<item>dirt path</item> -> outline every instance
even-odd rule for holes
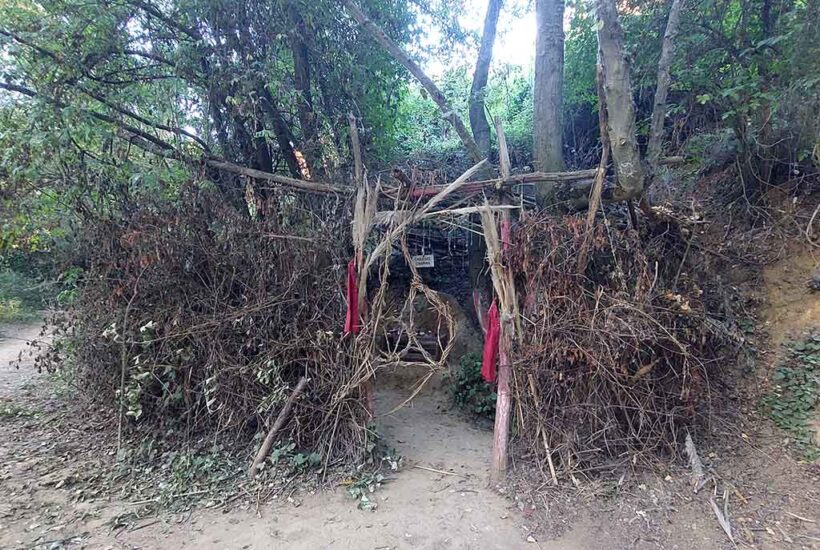
[[[52,381],[24,363],[19,371],[9,365],[38,333],[36,325],[0,329],[0,548],[52,549],[73,548],[112,549],[197,548],[210,549],[315,548],[388,549],[549,549],[553,550],[694,549],[734,548],[717,523],[709,498],[726,499],[735,533],[749,548],[820,548],[817,506],[820,501],[820,468],[795,462],[780,446],[784,435],[756,417],[752,407],[734,426],[717,426],[711,448],[700,449],[711,481],[699,494],[692,494],[688,469],[671,463],[668,470],[643,473],[624,471],[616,489],[608,479],[583,481],[579,487],[544,488],[542,476],[519,480],[519,500],[506,498],[485,486],[491,432],[477,428],[450,411],[440,394],[423,394],[393,415],[384,415],[405,397],[382,384],[377,396],[382,434],[406,460],[403,469],[372,496],[379,508],[374,512],[359,510],[342,488],[313,494],[298,493],[259,507],[244,497],[220,508],[207,508],[204,503],[181,512],[153,512],[138,503],[116,499],[118,485],[110,479],[117,447],[110,425],[88,426],[96,416],[76,417],[77,406],[55,397]]]
[[[36,325],[3,328],[0,351],[0,404],[38,416],[29,426],[16,419],[0,419],[0,436],[5,440],[0,456],[0,489],[6,500],[0,503],[0,548],[269,548],[312,549],[321,548],[389,549],[410,548],[433,549],[484,549],[537,548],[536,536],[527,529],[527,517],[510,501],[485,486],[491,433],[474,427],[449,411],[443,398],[424,394],[396,413],[379,418],[385,439],[393,443],[406,462],[401,472],[373,495],[378,508],[375,512],[359,510],[343,490],[295,496],[293,502],[284,502],[243,509],[225,510],[196,509],[190,513],[176,516],[168,514],[140,521],[136,529],[112,529],[119,517],[135,509],[128,503],[84,496],[71,489],[71,480],[83,475],[94,455],[78,456],[49,440],[48,432],[27,429],[50,421],[31,391],[34,382],[42,388],[49,380],[24,363],[19,370],[9,365],[38,333]],[[550,549],[573,550],[596,547],[594,530],[578,529],[548,543]],[[404,399],[397,391],[386,389],[380,393],[378,406],[383,415]],[[450,472],[438,474],[423,467]],[[108,454],[101,445],[96,454]]]
[[[122,537],[124,542],[147,548],[209,548],[378,549],[416,548],[429,549],[502,549],[536,547],[527,541],[528,533],[521,527],[520,512],[501,496],[486,488],[487,455],[491,434],[475,429],[444,409],[434,396],[422,396],[412,405],[381,419],[385,437],[397,443],[397,451],[407,458],[403,471],[373,495],[379,509],[374,512],[361,511],[341,490],[300,497],[298,508],[291,504],[263,506],[260,518],[249,512],[237,511],[226,513],[197,513],[186,527],[173,526]],[[572,550],[594,547],[593,540],[573,531],[563,539],[550,542],[549,549]],[[379,405],[383,412],[402,400],[398,393],[382,392]],[[419,466],[451,471],[453,475],[435,473],[414,466]]]
[[[0,399],[11,399],[21,394],[21,390],[41,376],[34,368],[29,368],[31,363],[26,356],[30,343],[36,339],[40,332],[40,326],[29,324],[15,324],[13,325],[0,325]],[[19,370],[14,364],[21,357],[22,352],[24,361]]]

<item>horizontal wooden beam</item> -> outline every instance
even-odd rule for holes
[[[298,189],[318,193],[331,193],[352,194],[354,188],[305,180],[301,180],[246,167],[232,163],[213,159],[205,159],[207,165],[217,169],[271,182]]]
[[[465,194],[476,193],[488,188],[499,187],[506,187],[528,183],[580,181],[594,178],[597,169],[590,169],[570,172],[536,172],[514,175],[507,178],[501,178],[471,182],[464,184],[459,190],[459,194]],[[434,195],[446,188],[447,184],[423,186],[411,188],[408,194],[412,198],[420,198]]]

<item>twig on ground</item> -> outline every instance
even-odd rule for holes
[[[788,511],[784,511],[784,513],[797,519],[808,523],[816,523],[816,520],[811,519],[803,517]]]
[[[444,475],[454,476],[463,478],[467,479],[470,477],[464,475],[452,472],[441,470],[435,468],[427,467],[419,465],[414,465],[413,468],[419,469],[427,471]]]
[[[720,509],[713,497],[710,496],[709,502],[720,525],[723,530],[729,539],[734,545],[735,542],[732,533],[731,525],[728,520],[728,518]],[[726,498],[726,495],[723,496]]]

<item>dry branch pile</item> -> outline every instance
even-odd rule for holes
[[[705,411],[710,399],[710,384],[719,373],[722,342],[707,316],[698,285],[682,276],[672,292],[683,247],[674,231],[657,238],[647,246],[632,232],[622,232],[599,223],[591,237],[589,258],[583,273],[578,273],[578,256],[587,231],[584,220],[573,217],[559,218],[537,215],[524,221],[516,232],[509,261],[516,280],[521,308],[523,337],[513,354],[519,443],[546,462],[545,448],[551,448],[553,461],[566,472],[591,471],[638,457],[678,455],[687,428],[693,429],[706,420]]]
[[[367,416],[358,393],[358,374],[351,341],[342,335],[345,312],[344,268],[351,252],[349,201],[341,198],[272,193],[263,200],[251,197],[253,216],[238,212],[214,196],[191,187],[174,207],[159,206],[130,213],[124,220],[96,222],[85,236],[86,283],[69,315],[73,331],[74,362],[85,391],[118,408],[121,389],[124,422],[192,436],[216,434],[246,443],[276,415],[301,377],[309,378],[303,397],[297,401],[279,436],[330,461],[359,458],[365,446]]]

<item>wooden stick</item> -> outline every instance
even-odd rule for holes
[[[788,511],[784,511],[786,514],[791,516],[799,520],[810,523],[816,523],[816,521],[815,520],[803,517]]]
[[[597,69],[597,91],[599,102],[599,110],[598,114],[600,139],[602,147],[601,157],[590,196],[586,222],[586,231],[579,254],[578,263],[578,272],[583,273],[586,267],[588,249],[596,214],[601,202],[601,197],[609,160],[610,146],[608,127],[608,120],[604,89],[605,76],[599,47]]]
[[[259,466],[265,459],[270,451],[277,432],[281,429],[298,397],[303,391],[309,380],[308,378],[303,376],[299,381],[283,407],[279,413],[273,425],[268,432],[249,470],[249,477],[254,478],[257,472]]]
[[[501,121],[499,118],[495,118],[494,122],[496,130],[499,149],[499,172],[501,177],[501,181],[511,178],[511,165],[508,147],[505,135]]]
[[[541,432],[552,480],[554,485],[558,486],[558,482],[554,463],[551,454],[552,452],[550,448],[546,429],[541,422],[540,416],[538,419],[538,430]],[[539,411],[540,405],[540,401],[535,383],[534,377],[530,372],[527,376],[530,389],[533,398],[535,402],[535,408],[536,412]]]
[[[510,358],[514,332],[520,337],[520,331],[515,332],[518,319],[517,300],[514,280],[508,264],[504,260],[505,244],[496,227],[496,217],[487,206],[481,214],[488,259],[495,292],[499,302],[501,317],[499,345],[499,361],[497,394],[490,475],[490,484],[497,485],[503,481],[507,471],[508,461],[508,447],[512,399],[510,388],[512,373]],[[510,223],[510,210],[501,210],[502,226]]]
[[[361,147],[356,120],[354,114],[350,113],[349,118],[351,145],[354,158],[355,184],[357,188],[353,228],[353,236],[357,274],[357,310],[360,316],[359,322],[363,324],[366,322],[366,287],[368,270],[364,263],[364,243],[371,228],[375,212],[377,196],[375,190],[371,190],[365,179]],[[364,406],[371,419],[375,414],[374,384],[372,378],[368,378],[361,383],[360,390],[364,400]]]
[[[357,187],[361,186],[363,182],[363,164],[359,137],[358,132],[356,119],[352,112],[348,116],[350,128],[351,147],[354,158],[354,164],[355,170],[354,175],[355,183]]]
[[[304,180],[301,180],[241,166],[225,161],[210,159],[205,159],[205,164],[217,169],[242,175],[257,179],[260,179],[306,191],[322,193],[335,193],[352,194],[353,188]]]
[[[454,476],[458,477],[467,478],[468,476],[456,473],[423,466],[419,465],[413,465],[414,468],[440,474]]]
[[[497,398],[495,418],[490,476],[490,483],[495,485],[501,482],[506,474],[508,465],[508,447],[511,405],[510,383],[511,373],[511,367],[509,359],[509,353],[511,346],[511,321],[503,319],[504,315],[502,315],[501,332],[499,343],[499,360]]]

